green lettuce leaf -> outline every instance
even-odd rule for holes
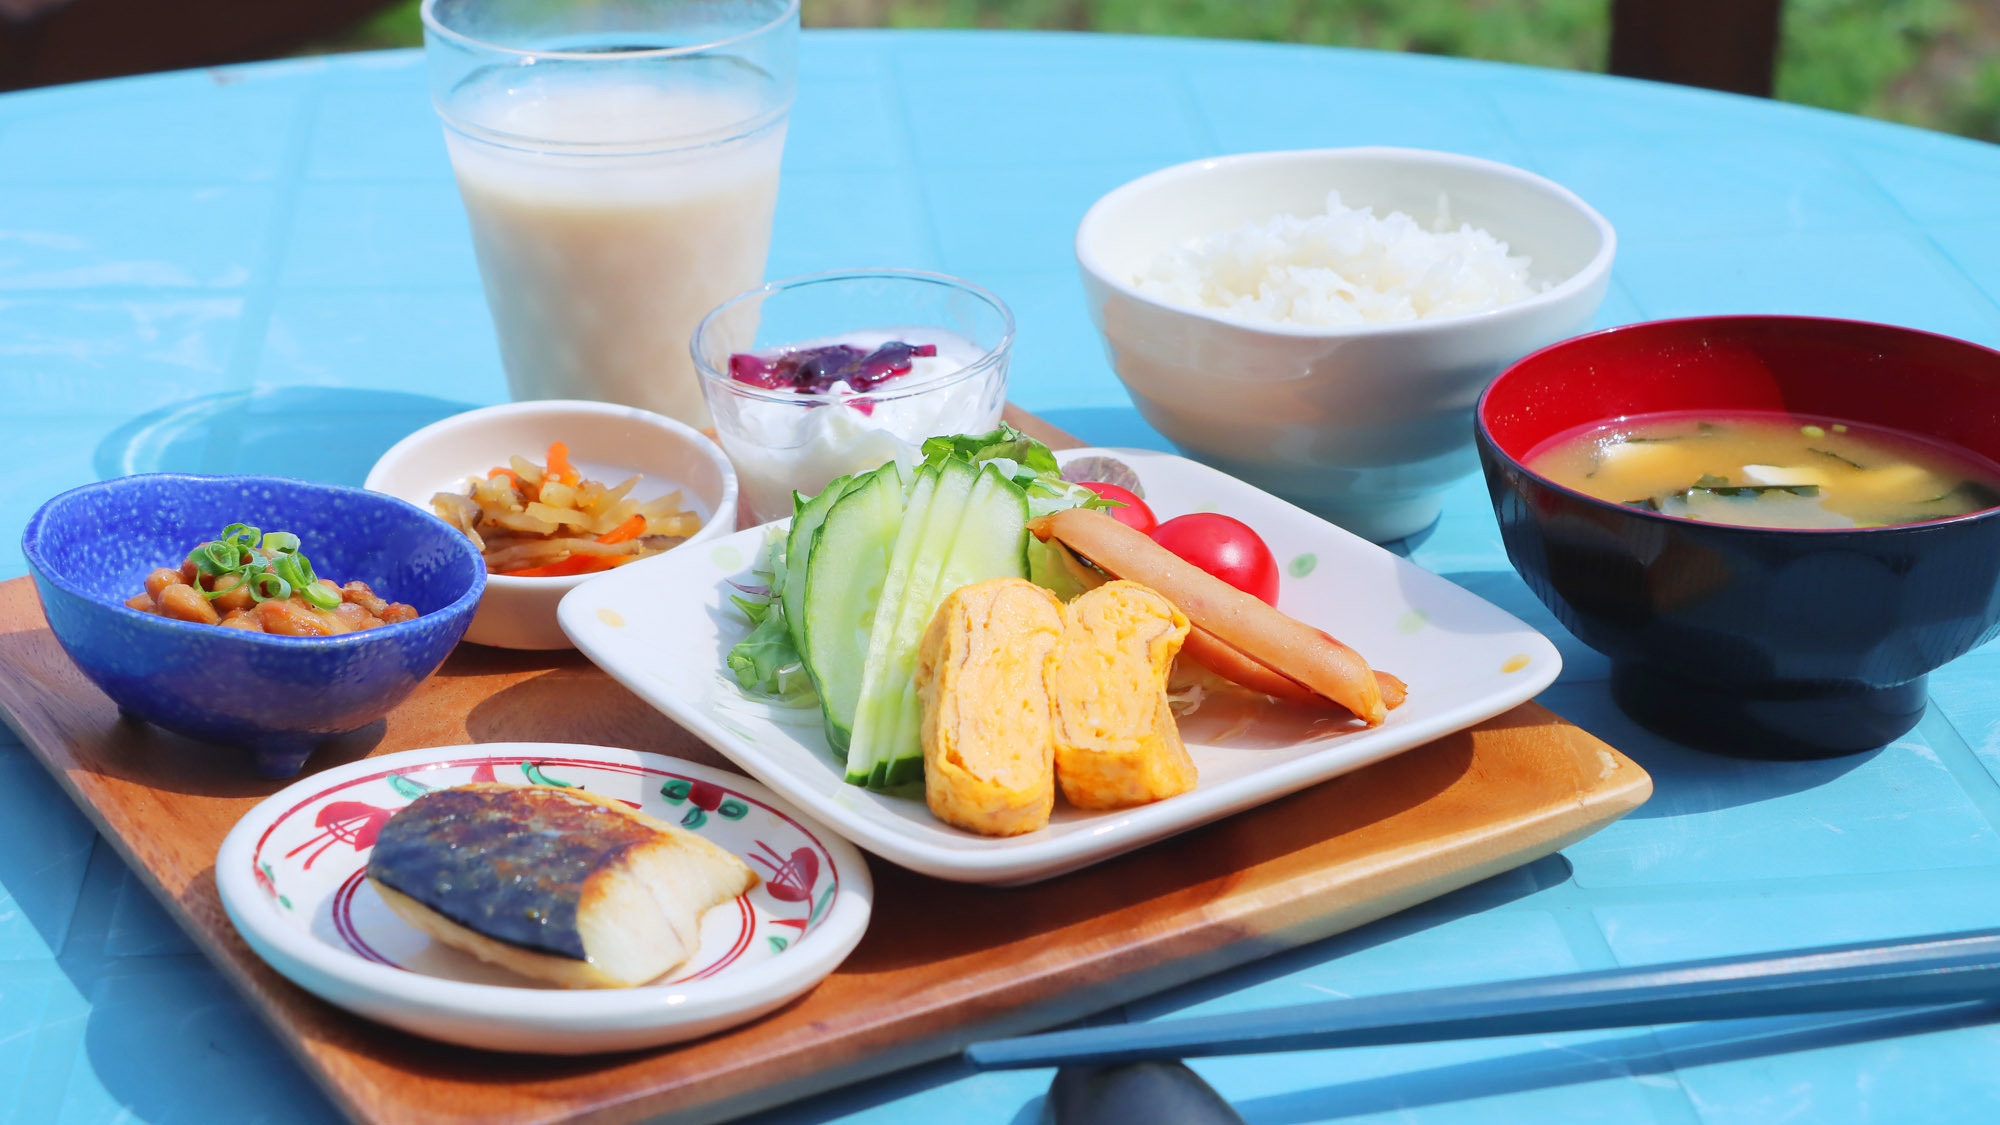
[[[921,446],[925,464],[956,456],[977,464],[993,463],[1027,493],[1030,519],[1072,507],[1109,508],[1117,504],[1063,478],[1055,454],[1049,447],[1003,422],[998,429],[982,434],[940,436],[929,439]]]
[[[782,589],[786,567],[784,536],[768,535],[762,557],[752,572],[765,581],[765,593],[730,594],[730,600],[753,626],[751,633],[731,648],[725,661],[745,693],[789,706],[804,706],[814,701],[811,685],[793,641],[781,598],[774,592]]]
[[[747,691],[757,695],[778,696],[785,694],[780,684],[781,674],[788,667],[801,665],[799,654],[795,650],[780,606],[772,603],[750,634],[730,650],[727,661],[739,684]]]
[[[1022,469],[1028,477],[1059,476],[1060,469],[1052,450],[1003,421],[997,429],[983,434],[969,435],[965,434],[934,437],[923,442],[922,453],[926,464],[956,455],[975,464],[998,460],[1013,462],[1013,471],[1007,473],[1021,484]]]

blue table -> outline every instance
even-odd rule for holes
[[[1768,311],[1878,318],[2000,345],[2000,149],[1859,119],[1684,89],[1481,63],[1280,46],[1065,35],[809,33],[769,272],[774,275],[876,263],[946,270],[992,287],[1020,316],[1013,398],[1097,444],[1161,445],[1131,409],[1088,324],[1069,249],[1075,222],[1098,194],[1140,173],[1201,155],[1272,148],[1385,143],[1456,150],[1520,164],[1567,184],[1611,217],[1623,237],[1603,324],[1698,313]],[[272,471],[357,484],[379,452],[413,427],[506,393],[462,215],[414,53],[385,53],[138,79],[0,96],[0,578],[22,574],[17,536],[31,510],[54,492],[103,476],[149,470]],[[1564,634],[1507,566],[1481,484],[1470,479],[1451,494],[1441,525],[1406,546],[1412,557],[1532,621],[1563,645],[1567,671],[1542,700],[1623,749],[1654,773],[1658,795],[1630,818],[1550,859],[1342,937],[1137,1003],[1107,1018],[1149,1019],[1429,986],[2000,923],[2000,644],[1967,656],[1934,677],[1934,705],[1911,736],[1873,755],[1798,765],[1738,763],[1683,750],[1637,731],[1608,701],[1605,662]],[[19,745],[0,732],[0,1112],[20,1123],[331,1121],[336,1115]],[[1961,1012],[1803,1019],[1206,1062],[1198,1067],[1257,1124],[1347,1120],[1734,1123],[1993,1120],[2000,1107],[2000,1030]],[[940,1063],[771,1114],[766,1122],[1030,1123],[1048,1073],[976,1076]]]

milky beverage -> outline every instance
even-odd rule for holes
[[[700,318],[724,300],[761,282],[770,236],[785,126],[782,114],[742,135],[756,109],[727,93],[585,78],[513,89],[477,114],[486,133],[556,141],[530,151],[531,140],[492,144],[447,129],[452,162],[472,227],[480,268],[513,398],[591,398],[639,406],[700,426],[709,420],[688,347]]]

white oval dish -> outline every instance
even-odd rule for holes
[[[1413,534],[1438,518],[1445,488],[1477,469],[1471,410],[1481,390],[1509,361],[1589,327],[1609,285],[1617,238],[1609,222],[1576,195],[1541,176],[1496,162],[1451,153],[1383,147],[1245,153],[1179,164],[1136,179],[1099,198],[1079,224],[1074,246],[1091,316],[1106,342],[1113,368],[1146,421],[1187,453],[1379,542]],[[1277,324],[1240,319],[1222,310],[1175,305],[1138,288],[1133,281],[1161,254],[1185,241],[1284,215],[1321,215],[1331,189],[1349,206],[1403,212],[1427,224],[1447,198],[1451,223],[1478,226],[1532,259],[1531,280],[1549,287],[1523,300],[1483,312],[1410,321],[1339,326]]]
[[[872,879],[858,851],[753,781],[735,774],[641,751],[554,743],[496,743],[414,750],[358,761],[313,775],[260,802],[233,828],[220,849],[215,870],[222,904],[239,933],[259,956],[298,986],[358,1015],[426,1037],[473,1047],[547,1054],[581,1054],[641,1048],[690,1039],[753,1019],[806,992],[836,968],[860,941],[872,910]],[[432,941],[392,915],[363,879],[374,836],[391,815],[427,789],[493,779],[574,785],[695,831],[747,860],[763,879],[756,889],[703,915],[701,950],[659,982],[628,989],[570,991],[528,980]]]
[[[1483,721],[1534,697],[1560,674],[1561,654],[1543,634],[1461,586],[1215,469],[1172,455],[1132,449],[1078,449],[1057,454],[1064,463],[1083,457],[1114,456],[1136,472],[1149,507],[1163,520],[1195,511],[1226,512],[1253,526],[1274,552],[1282,571],[1279,608],[1304,622],[1327,630],[1409,685],[1408,700],[1372,729],[1332,712],[1273,704],[1247,709],[1222,702],[1179,717],[1179,728],[1201,777],[1193,790],[1153,804],[1111,811],[1083,811],[1059,800],[1049,826],[1017,837],[986,838],[946,825],[931,814],[922,796],[882,793],[847,784],[826,742],[819,708],[790,709],[750,699],[737,686],[724,658],[751,627],[729,599],[736,586],[763,582],[754,572],[767,531],[757,527],[705,546],[623,566],[564,599],[560,619],[584,655],[639,696],[853,843],[891,862],[940,879],[989,884],[1026,883],[1071,871],[1253,807]]]
[[[543,400],[512,403],[467,411],[418,430],[395,445],[374,464],[364,487],[402,498],[430,511],[430,498],[439,491],[464,491],[466,481],[519,454],[539,463],[552,442],[562,440],[569,447],[573,463],[586,478],[615,484],[635,474],[643,477],[631,495],[643,501],[681,490],[685,506],[701,516],[704,526],[681,547],[727,535],[737,530],[737,475],[719,446],[699,431],[670,418],[633,407],[589,401]],[[556,621],[556,607],[565,593],[597,575],[539,578],[492,576],[465,639],[476,643],[514,649],[545,650],[572,647]]]

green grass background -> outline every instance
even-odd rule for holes
[[[1292,41],[1426,52],[1585,70],[1603,70],[1607,46],[1609,0],[802,0],[807,26],[969,27],[1067,29]],[[2000,0],[1786,0],[1776,95],[1782,99],[2000,141]],[[335,50],[417,45],[422,41],[416,0],[406,0],[322,49]]]

